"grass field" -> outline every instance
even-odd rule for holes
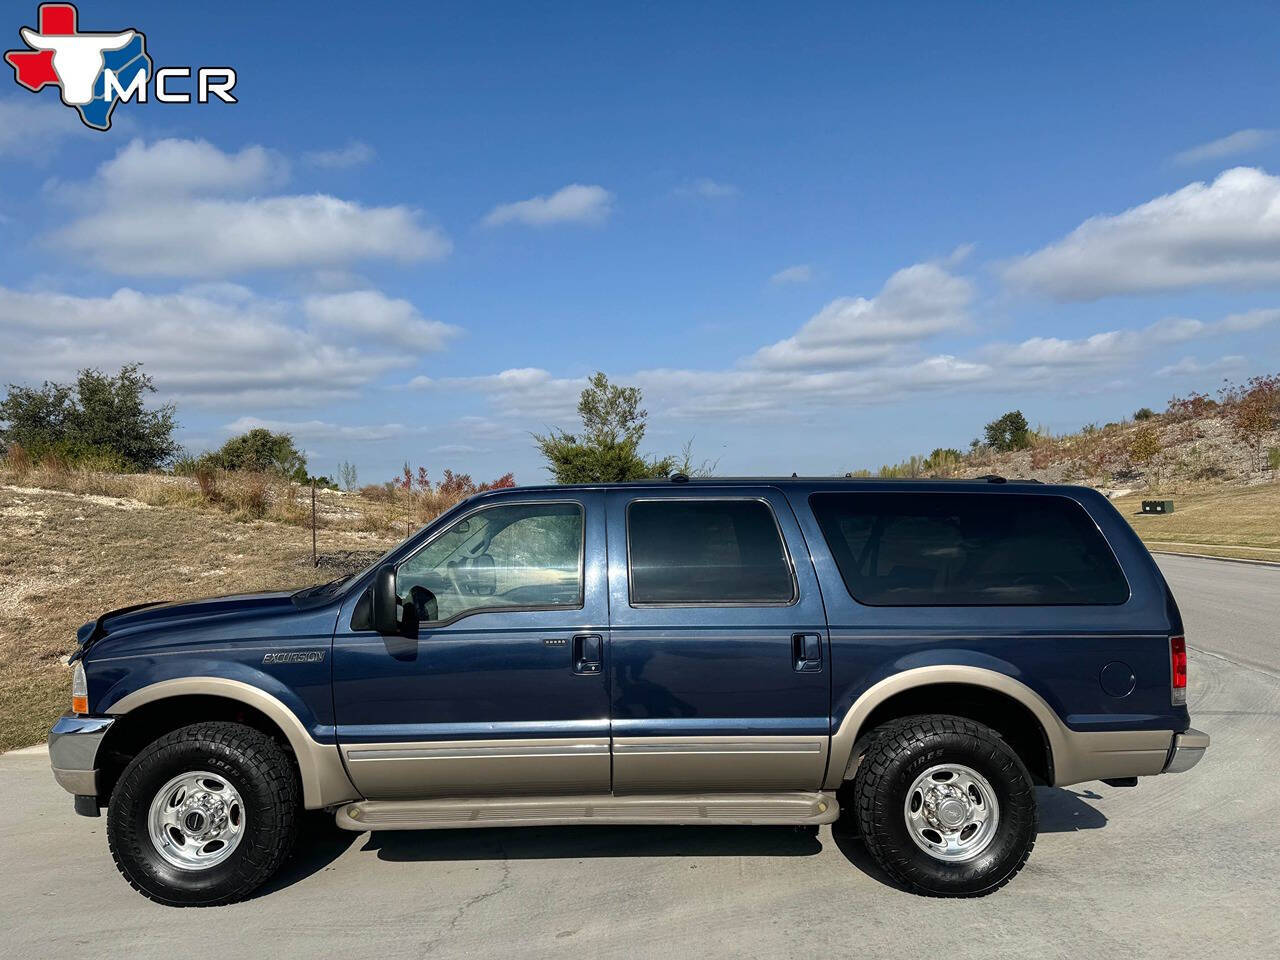
[[[1151,549],[1166,552],[1280,561],[1280,482],[1173,494],[1136,492],[1112,501]],[[1174,512],[1166,515],[1141,514],[1142,499],[1166,499],[1174,500]]]
[[[75,628],[107,610],[150,600],[181,600],[221,594],[299,587],[333,577],[335,573],[312,568],[310,530],[270,521],[241,522],[225,514],[179,506],[154,507],[133,499],[0,486],[0,751],[41,742],[68,702],[70,673],[63,660],[74,650]],[[321,530],[321,551],[365,551],[386,549],[394,540],[386,536],[352,531]]]

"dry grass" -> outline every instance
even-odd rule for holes
[[[1143,491],[1116,498],[1114,503],[1152,550],[1280,561],[1280,482],[1243,486],[1223,487],[1175,494]],[[1174,499],[1175,511],[1167,515],[1149,515],[1140,513],[1142,499]]]
[[[150,600],[179,600],[226,593],[299,587],[334,575],[312,569],[310,530],[265,520],[237,520],[234,514],[201,507],[197,494],[165,477],[127,477],[129,497],[109,474],[72,479],[79,492],[0,485],[0,751],[41,742],[68,700],[69,672],[62,660],[74,650],[74,632],[79,625],[109,609]],[[396,541],[394,534],[329,529],[321,532],[321,551],[381,551]]]
[[[267,520],[307,528],[311,525],[311,488],[272,474],[245,472],[203,471],[193,476],[111,473],[50,461],[35,463],[12,456],[0,459],[0,483],[18,487],[134,501],[150,507],[181,507],[225,514],[239,521]],[[425,498],[417,493],[406,497],[371,487],[364,495],[328,489],[317,490],[317,526],[321,529],[405,535],[406,519],[415,530],[456,501],[437,503],[440,498]]]

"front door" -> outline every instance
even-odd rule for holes
[[[333,663],[337,736],[353,783],[370,799],[609,792],[608,620],[603,494],[577,491],[570,495],[518,494],[481,505],[428,536],[420,547],[397,565],[397,594],[416,606],[420,621],[419,638],[412,640],[350,629],[354,600],[343,607],[335,637]]]
[[[830,675],[825,614],[808,549],[787,500],[775,488],[716,487],[695,485],[611,492],[608,497],[614,793],[817,789],[823,780],[829,742]]]

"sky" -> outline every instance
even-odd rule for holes
[[[1280,17],[1273,4],[755,3],[419,3],[204,4],[80,2],[81,31],[142,30],[154,66],[233,66],[237,104],[119,103],[109,132],[88,131],[52,88],[31,94],[0,71],[0,384],[72,379],[79,368],[139,362],[178,413],[180,442],[197,454],[254,425],[292,432],[318,474],[352,461],[363,484],[391,479],[403,463],[537,483],[547,478],[531,434],[576,425],[576,397],[594,370],[644,390],[648,454],[676,453],[687,442],[721,474],[838,474],[968,442],[1009,408],[1055,433],[1116,419],[1181,394],[1280,369]],[[36,25],[36,3],[5,4],[0,49],[24,49],[18,28]]]

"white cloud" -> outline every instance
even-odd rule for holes
[[[365,259],[386,259],[404,262],[445,257],[451,250],[451,242],[438,228],[421,226],[417,213],[405,207],[371,207],[322,195],[242,200],[192,199],[171,203],[138,203],[90,214],[52,235],[50,242],[56,250],[83,255],[99,268],[122,275],[216,277],[256,271],[334,265]]]
[[[422,426],[408,426],[399,423],[346,425],[319,420],[292,421],[286,420],[264,419],[252,416],[243,416],[223,426],[224,433],[239,434],[261,427],[278,433],[289,433],[300,442],[311,443],[338,440],[356,442],[379,442],[422,433],[426,428]]]
[[[117,199],[121,193],[130,197],[247,195],[281,186],[289,179],[289,164],[280,154],[260,146],[249,146],[234,154],[226,153],[204,140],[164,139],[149,144],[136,138],[98,168],[96,178],[98,188],[105,189],[108,200]]]
[[[1174,155],[1173,160],[1177,164],[1189,165],[1207,161],[1216,161],[1254,151],[1275,140],[1276,130],[1251,128],[1241,130],[1215,140],[1191,148]]]
[[[539,195],[529,199],[497,206],[487,214],[483,221],[486,226],[495,226],[513,222],[534,226],[543,226],[566,222],[601,223],[612,213],[613,194],[597,185],[570,184],[548,196]]]
[[[125,288],[105,297],[85,297],[49,292],[22,292],[0,287],[0,381],[68,380],[81,367],[91,365],[109,369],[141,361],[165,396],[212,407],[242,404],[311,405],[321,401],[355,397],[363,386],[413,364],[407,352],[380,344],[358,346],[331,339],[326,329],[305,327],[298,304],[253,296],[229,286],[167,294],[148,294]]]
[[[1130,364],[1157,345],[1167,345],[1239,332],[1256,330],[1280,318],[1280,310],[1256,310],[1249,313],[1232,315],[1218,321],[1206,322],[1191,318],[1172,317],[1159,320],[1141,329],[1120,329],[1101,332],[1082,338],[1033,337],[1016,344],[989,343],[981,352],[988,361],[1026,377],[1047,376],[1057,372],[1067,374],[1084,367],[1120,367]]]
[[[90,135],[85,127],[56,98],[21,97],[0,99],[0,157],[43,162],[49,153],[61,140],[71,137]]]
[[[1224,372],[1239,369],[1245,365],[1245,357],[1238,355],[1228,355],[1213,361],[1203,362],[1191,357],[1184,357],[1176,363],[1162,367],[1155,372],[1155,376],[1162,377],[1195,376],[1202,377],[1207,374]]]
[[[512,368],[495,374],[465,377],[431,378],[424,376],[415,377],[408,384],[409,388],[417,390],[465,390],[486,395],[502,414],[536,420],[565,420],[573,415],[580,394],[587,382],[586,378],[557,378],[543,368]]]
[[[770,281],[775,284],[804,283],[810,282],[814,276],[811,266],[807,264],[789,266],[777,272],[770,277]]]
[[[676,188],[674,192],[680,196],[689,196],[714,200],[738,196],[741,192],[737,186],[728,183],[715,181],[709,178],[700,178]]]
[[[327,169],[349,169],[372,162],[377,155],[372,147],[360,141],[351,141],[343,147],[332,149],[307,152],[303,156],[304,160],[311,165]]]
[[[303,311],[314,327],[383,348],[395,346],[416,353],[438,351],[461,332],[457,327],[437,321],[423,318],[413,304],[403,299],[392,299],[375,290],[361,290],[334,294],[310,296],[304,300]]]
[[[964,328],[968,322],[967,312],[975,294],[971,281],[930,262],[901,269],[890,277],[874,298],[846,297],[832,301],[791,336],[761,349],[748,361],[754,366],[777,369],[829,368],[860,364],[890,356],[903,343],[917,342],[940,333]]]
[[[259,195],[287,179],[287,163],[276,153],[254,145],[230,155],[204,141],[164,140],[149,145],[136,139],[100,167],[95,177],[100,199],[84,214],[45,239],[58,253],[79,255],[101,269],[121,275],[217,278],[263,270],[340,267],[355,261],[378,259],[405,262],[443,258],[451,251],[451,242],[440,229],[422,223],[419,213],[405,206],[371,207],[325,195]],[[84,199],[85,187],[72,192],[73,199]]]
[[[1273,285],[1280,282],[1280,179],[1259,169],[1237,168],[1226,171],[1210,184],[1198,182],[1114,216],[1091,217],[1063,239],[1005,266],[1004,275],[1009,284],[1063,301],[1091,300],[1110,295],[1163,292],[1205,285]]]

